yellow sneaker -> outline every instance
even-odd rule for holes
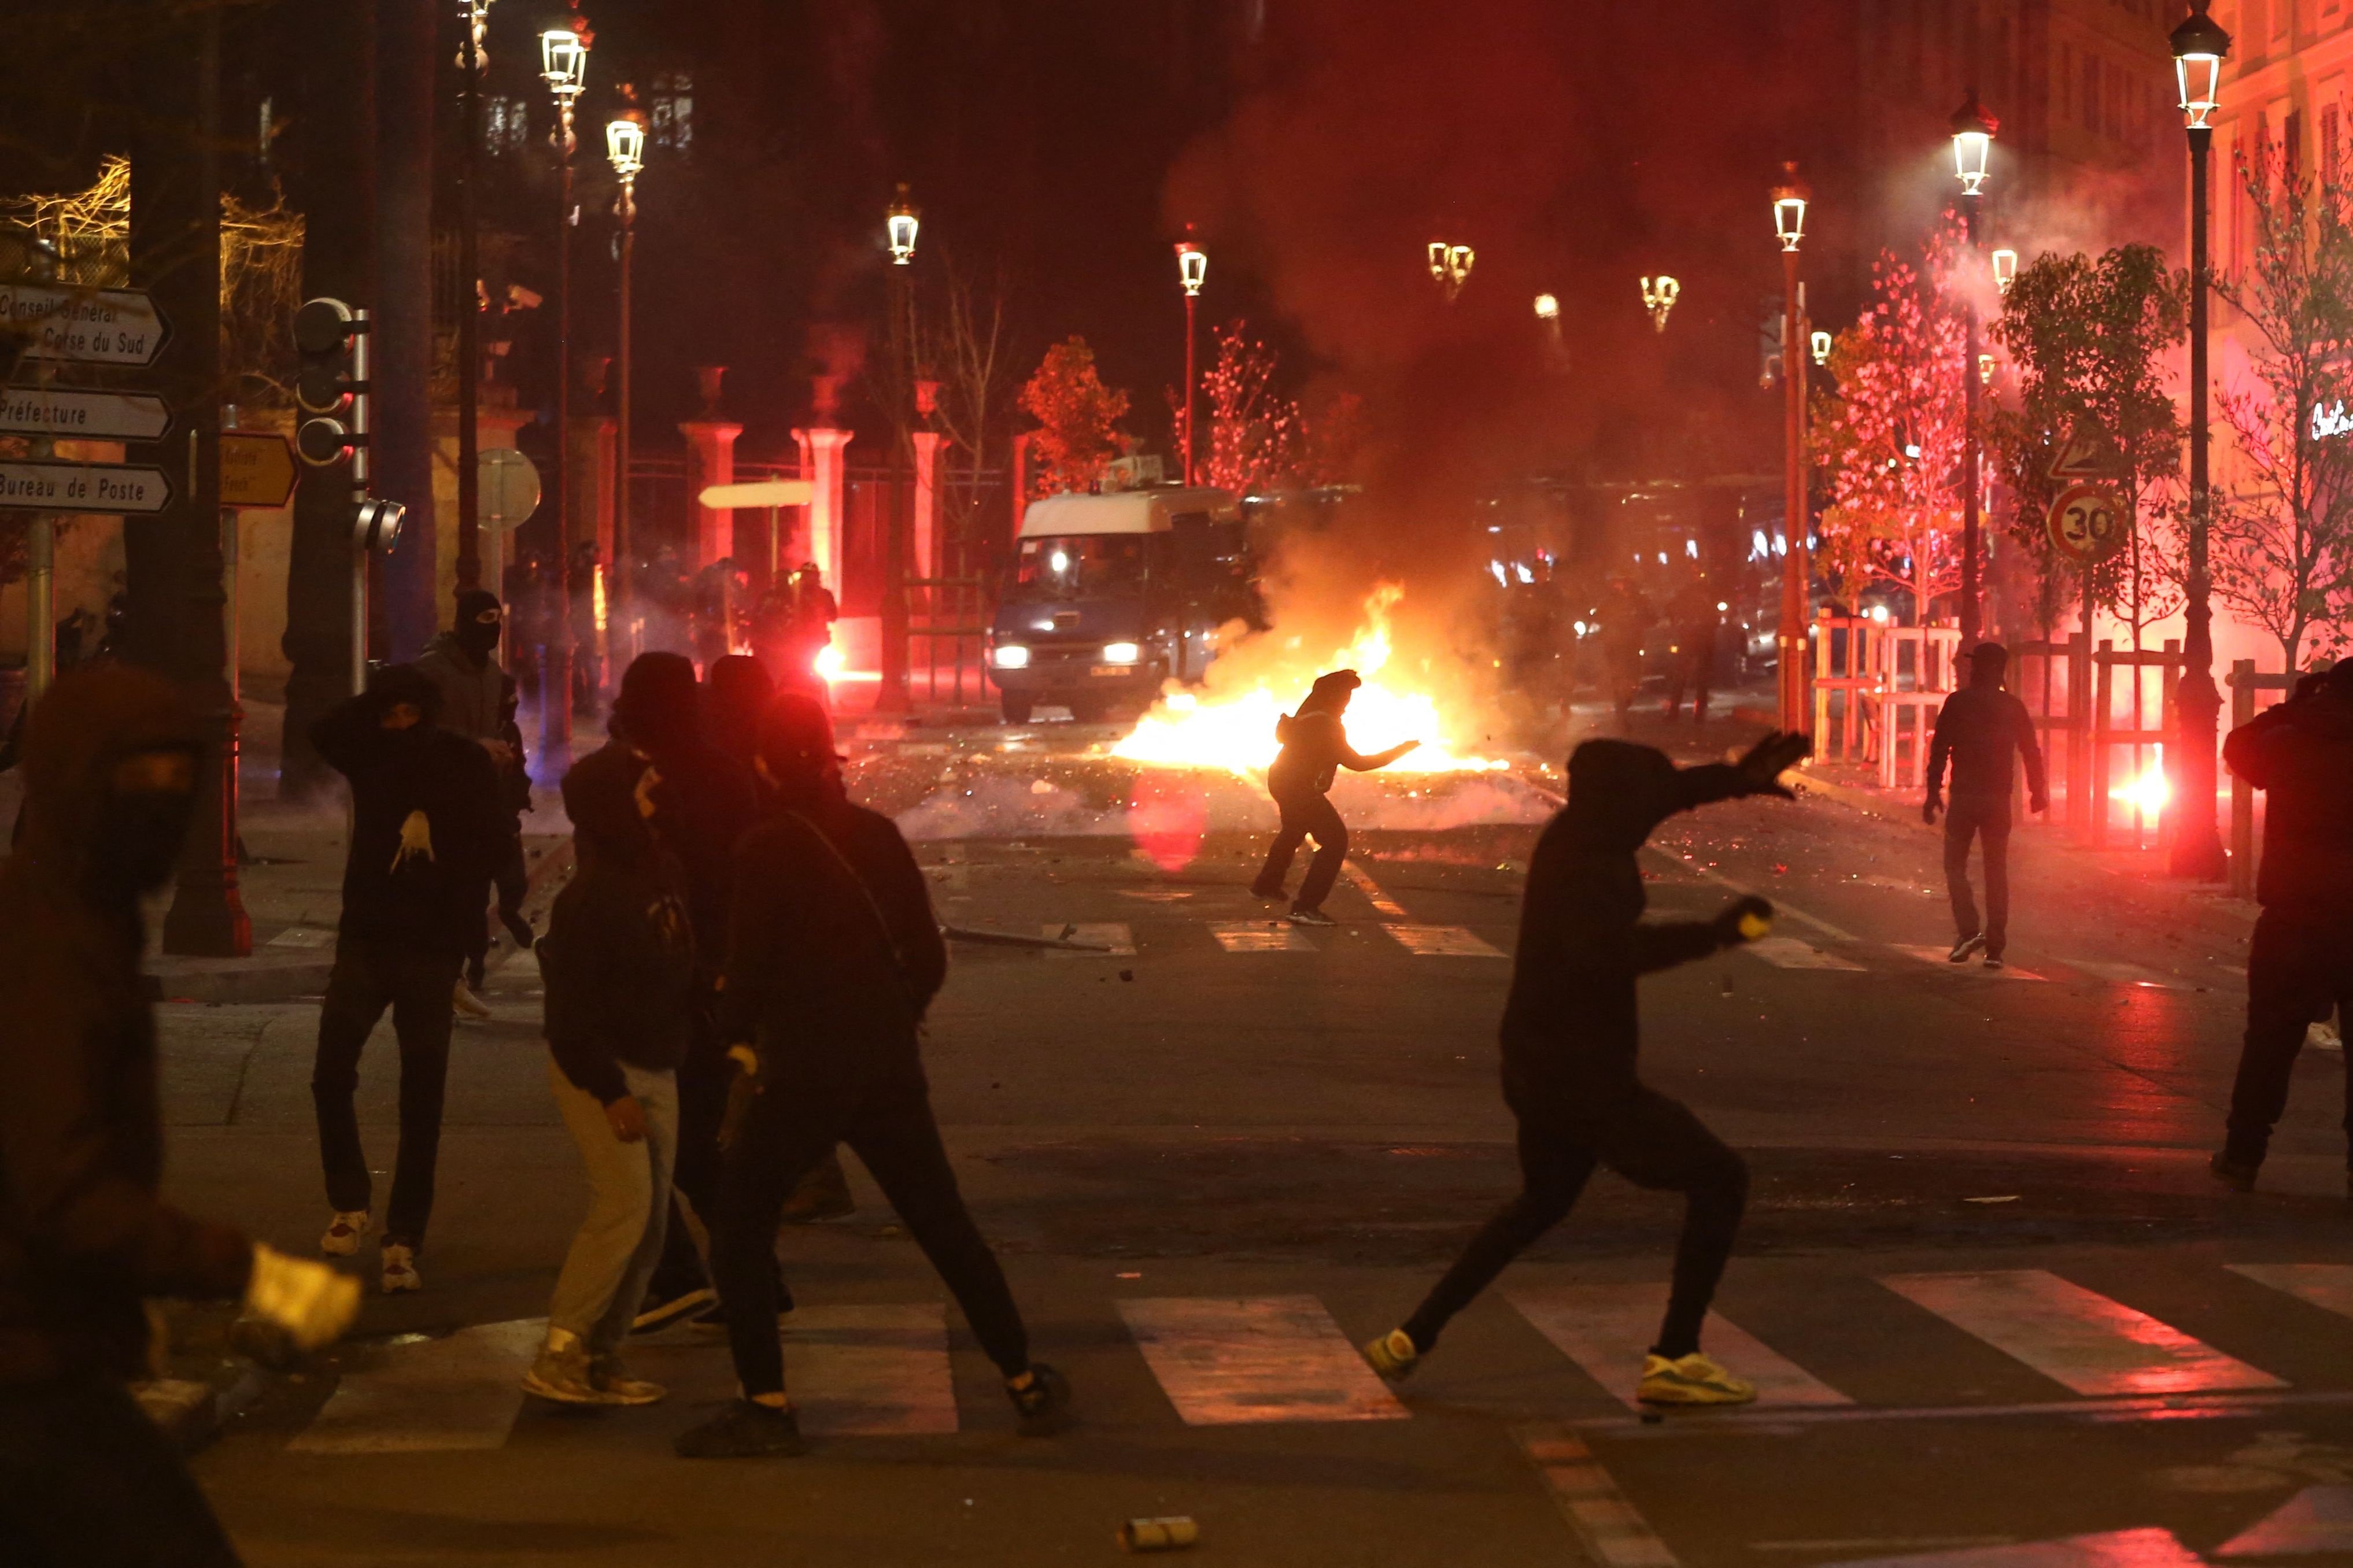
[[[1419,1352],[1413,1340],[1400,1328],[1366,1342],[1360,1348],[1364,1359],[1386,1382],[1400,1382],[1411,1374],[1418,1363]]]
[[[1653,1405],[1704,1405],[1745,1404],[1754,1401],[1757,1394],[1754,1384],[1731,1374],[1701,1352],[1673,1360],[1654,1353],[1647,1355],[1637,1398],[1642,1403]]]

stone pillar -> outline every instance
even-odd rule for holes
[[[571,515],[567,534],[569,543],[594,542],[601,562],[611,563],[617,486],[617,422],[611,416],[575,416],[569,446],[570,468],[567,474],[567,503]]]
[[[739,424],[711,419],[681,423],[679,427],[691,448],[690,482],[696,500],[698,525],[695,566],[698,570],[729,555],[733,544],[733,510],[702,508],[698,498],[703,487],[734,483],[733,447],[744,427]]]
[[[846,515],[846,449],[855,433],[845,429],[817,427],[792,431],[801,451],[803,475],[813,483],[813,495],[807,509],[807,536],[804,558],[817,563],[828,586],[838,595],[841,592],[842,543]]]
[[[934,431],[917,431],[912,437],[914,450],[913,511],[911,563],[913,577],[929,580],[941,576],[944,563],[944,539],[941,525],[938,478],[940,452],[947,437]]]

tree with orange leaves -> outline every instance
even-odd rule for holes
[[[1020,394],[1020,405],[1040,426],[1031,435],[1029,449],[1034,462],[1033,496],[1085,489],[1096,480],[1105,462],[1120,455],[1127,443],[1116,426],[1129,410],[1128,394],[1104,385],[1096,368],[1093,352],[1080,335],[1049,348],[1039,366]]]

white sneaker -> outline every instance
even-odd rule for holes
[[[417,1291],[421,1289],[421,1279],[416,1268],[414,1248],[405,1244],[387,1242],[382,1249],[381,1289],[385,1294]]]
[[[492,1010],[460,979],[454,984],[453,997],[453,1009],[459,1015],[478,1019],[488,1019],[494,1016]]]
[[[322,1253],[332,1256],[352,1256],[357,1252],[361,1238],[370,1227],[369,1211],[335,1211],[320,1244]]]

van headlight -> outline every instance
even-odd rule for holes
[[[1001,669],[1026,669],[1030,664],[1030,650],[1026,645],[1013,644],[1001,644],[992,649],[991,658],[995,667]]]
[[[1140,662],[1141,649],[1137,643],[1130,641],[1105,644],[1103,649],[1103,661],[1108,664],[1118,665],[1133,665]]]

